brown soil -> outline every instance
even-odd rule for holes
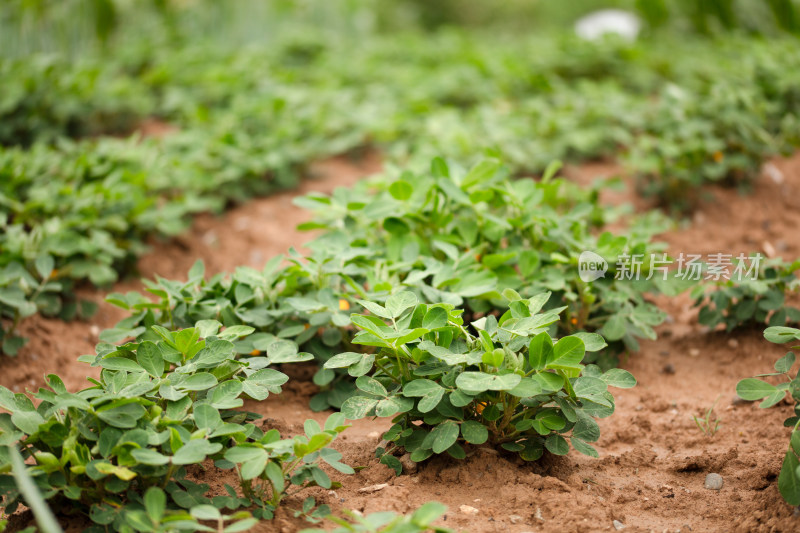
[[[763,340],[759,329],[730,335],[698,326],[690,301],[686,296],[662,303],[671,320],[659,330],[659,341],[647,342],[622,365],[640,380],[636,388],[616,392],[617,413],[601,422],[600,460],[582,456],[548,457],[534,465],[485,449],[473,450],[464,462],[440,457],[420,466],[418,473],[398,477],[374,459],[374,449],[389,421],[358,421],[335,442],[348,464],[367,467],[352,476],[333,475],[343,486],[335,491],[316,489],[308,492],[337,513],[346,508],[367,513],[382,510],[406,512],[434,499],[450,507],[442,526],[472,532],[579,532],[614,531],[614,519],[625,525],[625,531],[791,532],[800,530],[800,516],[779,497],[776,481],[790,432],[781,423],[790,412],[788,404],[762,411],[755,404],[733,403],[736,381],[768,370],[784,350]],[[775,162],[784,180],[762,177],[749,197],[721,189],[708,189],[712,196],[684,227],[663,236],[673,254],[754,251],[794,258],[800,255],[800,235],[797,231],[800,184],[800,156]],[[289,203],[293,192],[255,200],[220,217],[205,216],[198,219],[190,233],[171,243],[153,243],[154,251],[139,263],[143,274],[182,278],[196,258],[204,258],[209,273],[232,269],[239,264],[257,265],[308,238],[292,229],[307,216]],[[110,326],[123,315],[104,304],[91,325],[33,318],[24,324],[22,333],[34,338],[17,358],[0,360],[1,383],[16,390],[40,384],[44,373],[59,372],[71,389],[83,387],[89,368],[74,361],[78,355],[92,351],[97,329]],[[290,381],[284,393],[261,402],[249,402],[246,408],[264,414],[267,424],[290,434],[302,431],[302,420],[309,417],[324,420],[326,413],[311,413],[306,404],[315,386],[298,379]],[[329,190],[380,168],[374,154],[359,163],[337,158],[318,165],[319,179],[306,181],[300,191]],[[255,532],[292,532],[307,526],[292,511],[300,506],[301,499],[290,499],[273,521],[259,524]],[[691,418],[702,414],[717,401],[713,418],[722,419],[718,433],[706,437]],[[619,170],[611,164],[569,169],[568,175],[582,182]],[[719,492],[702,487],[707,473],[721,473],[725,484]],[[623,191],[606,199],[613,203],[634,198]],[[365,486],[388,484],[373,494],[358,491]],[[138,289],[138,282],[122,282],[115,290]],[[459,511],[462,504],[478,509],[476,516]],[[215,485],[225,479],[209,476]],[[88,294],[99,301],[101,292]]]

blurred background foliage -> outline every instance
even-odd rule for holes
[[[0,54],[6,57],[22,56],[35,52],[62,52],[80,54],[108,47],[116,42],[134,40],[145,34],[154,47],[175,44],[200,34],[223,45],[234,46],[254,42],[268,42],[304,28],[312,28],[321,37],[335,39],[360,39],[372,34],[413,30],[432,31],[451,26],[516,33],[556,31],[568,28],[580,17],[597,9],[618,8],[637,13],[642,20],[645,37],[665,32],[712,37],[722,32],[735,32],[768,36],[800,32],[797,0],[586,0],[563,2],[540,0],[510,0],[477,2],[472,0],[396,0],[389,2],[378,0],[238,0],[224,2],[216,0],[2,0],[0,15]]]

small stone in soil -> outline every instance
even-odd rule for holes
[[[665,365],[662,369],[662,373],[667,374],[675,374],[675,367],[670,363]]]
[[[732,348],[736,348],[739,346],[739,342],[737,339],[733,338],[732,338],[728,340],[728,346]]]
[[[513,515],[509,515],[509,519],[512,524],[516,524],[522,521],[524,519],[519,515],[511,514]]]
[[[461,512],[461,513],[469,515],[477,515],[479,512],[479,510],[471,506],[465,505],[461,505],[459,508]]]
[[[418,464],[410,459],[410,454],[405,454],[399,458],[402,468],[403,473],[408,474],[412,474],[418,471]]]
[[[375,440],[376,439],[380,438],[380,433],[376,431],[374,431],[367,434],[367,438]]]
[[[696,348],[692,348],[691,350],[690,348],[689,355],[692,357],[696,357],[700,355],[700,350]]]
[[[722,476],[716,473],[711,473],[706,476],[704,484],[704,488],[711,490],[719,491],[723,486],[723,480]]]
[[[386,483],[381,483],[383,484],[379,484],[363,487],[359,489],[358,490],[359,493],[373,493],[381,490],[387,487],[389,485]]]
[[[617,520],[613,520],[613,522],[612,523],[614,528],[619,531],[620,530],[624,529],[626,526],[621,522]]]

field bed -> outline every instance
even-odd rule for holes
[[[366,513],[388,509],[404,513],[434,499],[450,508],[440,524],[457,530],[521,532],[528,531],[569,532],[612,531],[624,524],[625,531],[735,531],[772,532],[800,530],[800,515],[779,496],[776,482],[789,431],[781,426],[789,407],[762,411],[754,403],[734,402],[736,383],[743,377],[770,370],[783,348],[764,342],[761,329],[728,335],[699,326],[691,300],[685,296],[658,302],[671,318],[658,329],[658,341],[646,342],[621,365],[639,380],[635,388],[616,392],[616,415],[600,421],[599,460],[572,453],[565,457],[548,456],[534,464],[481,447],[463,462],[439,456],[419,465],[418,472],[397,476],[373,457],[381,432],[391,427],[389,420],[359,420],[334,443],[348,465],[365,467],[353,476],[331,473],[343,486],[335,491],[312,489],[309,493],[335,510],[352,509]],[[138,262],[141,276],[180,279],[198,257],[205,261],[207,274],[229,271],[240,265],[256,265],[307,240],[309,235],[293,229],[310,216],[290,203],[293,196],[313,191],[329,192],[380,169],[379,157],[370,153],[360,160],[337,158],[317,163],[301,189],[252,201],[219,217],[200,216],[189,233],[168,242],[152,242],[152,251]],[[710,189],[687,227],[660,236],[670,245],[669,253],[733,253],[754,250],[790,257],[800,256],[800,235],[797,230],[800,213],[800,155],[790,159],[773,161],[781,177],[762,176],[748,197],[725,189]],[[100,310],[90,323],[65,323],[36,316],[22,323],[21,332],[32,339],[16,358],[0,359],[0,383],[16,392],[39,387],[46,373],[59,372],[69,390],[82,388],[94,369],[75,361],[80,354],[92,353],[100,330],[112,326],[124,315],[101,300],[106,292],[83,290],[83,295],[100,303]],[[312,413],[307,403],[315,389],[304,366],[285,369],[292,377],[282,393],[261,402],[248,401],[244,408],[264,415],[264,428],[277,428],[287,435],[303,432],[301,421],[311,417],[323,422],[329,413]],[[293,513],[303,499],[291,499],[278,512],[274,521],[261,523],[253,530],[289,532],[306,527]],[[566,176],[584,184],[616,171],[614,164],[596,164],[565,169]],[[714,413],[722,420],[718,433],[705,437],[691,417],[700,416],[718,399]],[[719,492],[703,488],[707,473],[721,473],[725,484]],[[191,473],[216,488],[223,486],[212,470]],[[609,194],[606,201],[642,203],[628,192]],[[141,290],[139,281],[117,283],[113,291]]]

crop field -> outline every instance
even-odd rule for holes
[[[19,532],[476,532],[800,532],[800,335],[800,4],[794,0],[439,1],[313,0],[8,0],[0,5],[0,531]]]

